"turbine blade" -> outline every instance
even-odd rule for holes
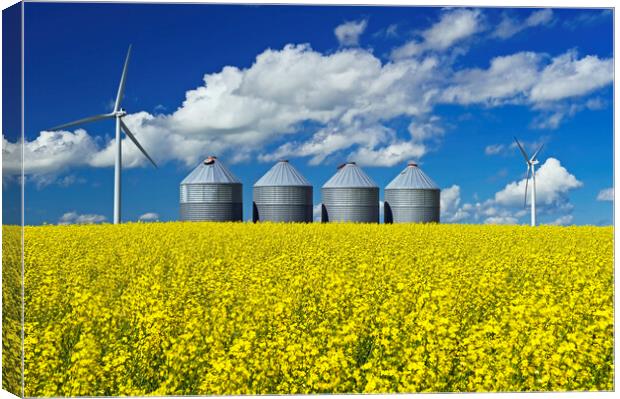
[[[520,150],[520,151],[528,164],[529,164],[529,159],[524,149],[520,143],[517,139],[518,138],[514,137],[515,140]]]
[[[530,161],[534,161],[541,150],[543,148],[544,144],[544,143],[539,146],[541,147],[539,147],[531,158]]]
[[[531,168],[529,164],[527,169],[525,178],[526,180],[525,192],[524,199],[524,209],[527,205],[527,196],[529,177]]]
[[[95,121],[111,118],[115,115],[111,114],[98,114],[100,115],[96,115],[84,118],[71,122],[56,126],[46,130],[50,131],[54,131],[62,129],[73,126]]]
[[[115,103],[114,108],[114,112],[118,111],[120,107],[120,103],[122,100],[124,93],[125,84],[126,80],[126,76],[127,70],[132,48],[132,45],[130,45],[127,53],[126,58],[123,69],[119,86]]]
[[[122,128],[126,134],[134,143],[141,151],[152,164],[157,168],[156,164],[146,151],[137,140],[135,136],[133,135],[125,123],[124,123],[121,118],[120,123]]]

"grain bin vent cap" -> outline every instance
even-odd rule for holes
[[[210,156],[198,165],[180,184],[237,184],[241,183],[224,164],[215,157]]]
[[[439,189],[435,182],[418,167],[416,163],[410,162],[404,170],[385,187],[387,189]]]
[[[272,168],[255,183],[253,187],[280,186],[306,186],[310,187],[312,185],[286,160],[281,160],[275,164]]]
[[[378,188],[378,185],[354,162],[347,162],[339,167],[337,172],[321,187],[326,188],[366,188],[370,187],[374,188]]]

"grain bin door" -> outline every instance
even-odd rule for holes
[[[393,216],[390,204],[386,201],[384,201],[384,223],[389,224],[393,223]]]
[[[255,223],[259,220],[259,216],[258,209],[256,203],[257,202],[253,202],[253,218],[252,218],[254,223]]]

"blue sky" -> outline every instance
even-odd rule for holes
[[[129,141],[124,142],[123,220],[134,221],[146,214],[156,214],[160,220],[178,220],[179,182],[207,155],[216,154],[244,183],[244,220],[251,217],[252,184],[280,158],[288,158],[315,186],[315,204],[320,204],[320,188],[343,160],[356,160],[382,188],[413,158],[442,189],[442,221],[464,223],[528,223],[529,211],[523,208],[524,163],[511,138],[518,135],[530,152],[544,142],[537,178],[539,222],[563,224],[612,224],[613,168],[613,80],[612,13],[606,10],[474,8],[254,6],[26,3],[25,8],[25,44],[26,224],[112,220],[113,188],[112,121],[102,121],[54,134],[44,131],[51,126],[111,110],[128,44],[134,44],[123,105],[130,114],[124,119],[161,168],[152,168]],[[5,128],[3,148],[5,176],[16,170],[15,135]],[[4,192],[15,189],[5,181]]]

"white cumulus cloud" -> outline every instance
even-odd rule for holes
[[[520,52],[512,55],[495,57],[490,62],[490,66],[486,69],[474,68],[458,71],[455,75],[452,84],[447,87],[442,96],[444,101],[451,103],[465,104],[480,103],[485,103],[489,105],[498,105],[508,102],[526,101],[529,92],[539,79],[540,67],[543,57],[539,54],[531,52]]]
[[[107,218],[105,216],[96,214],[79,214],[75,211],[71,211],[66,213],[62,215],[58,222],[58,224],[64,225],[69,224],[92,224],[104,222]]]
[[[487,69],[475,68],[465,69],[455,72],[451,82],[442,92],[440,102],[463,104],[483,104],[489,106],[500,106],[506,104],[514,104],[525,105],[543,112],[542,118],[533,122],[534,127],[550,129],[555,129],[566,116],[571,116],[584,109],[601,109],[602,104],[591,99],[578,102],[580,98],[611,84],[613,80],[613,58],[602,59],[597,56],[589,55],[579,58],[575,51],[571,50],[563,54],[559,55],[547,62],[545,55],[531,52],[522,52],[506,56],[500,56],[492,59]],[[566,104],[569,99],[573,104]]]
[[[79,129],[74,132],[62,131],[54,132],[42,131],[34,141],[26,141],[23,149],[25,162],[24,169],[24,174],[46,174],[64,170],[75,166],[88,165],[90,160],[90,155],[97,151],[97,146],[93,138],[83,129]],[[13,175],[21,173],[21,145],[7,141],[3,136],[2,144],[3,156],[3,171],[8,174]]]
[[[159,220],[159,213],[149,212],[139,216],[139,221],[149,222],[150,221],[155,221]]]
[[[420,142],[426,140],[439,138],[444,135],[445,129],[439,124],[440,118],[436,116],[434,116],[425,121],[413,121],[409,124],[408,129],[410,134],[413,139]]]
[[[421,33],[419,39],[412,40],[392,50],[391,58],[397,60],[419,55],[424,52],[429,50],[440,51],[445,50],[457,43],[471,36],[481,30],[481,14],[479,10],[463,9],[450,9],[443,12],[439,21],[426,30]]]
[[[540,167],[536,172],[536,205],[549,206],[559,205],[565,201],[565,196],[569,191],[583,186],[583,183],[570,173],[561,165],[560,161],[554,158],[548,158]],[[494,198],[497,203],[504,206],[523,206],[526,180],[525,178],[519,181],[510,183],[502,190],[496,193]],[[532,189],[531,180],[530,178],[528,193]]]
[[[487,155],[496,155],[501,153],[505,151],[506,147],[505,145],[501,144],[492,144],[487,146],[486,146],[484,151],[486,156]]]
[[[504,15],[501,21],[492,34],[492,36],[504,39],[508,38],[528,28],[549,24],[553,18],[553,11],[550,9],[543,9],[532,12],[525,20],[521,21]]]
[[[442,189],[440,195],[440,202],[441,222],[461,222],[468,219],[472,216],[470,206],[466,204],[468,206],[460,206],[461,200],[460,186],[456,185],[453,185],[449,187]]]
[[[479,10],[461,9],[455,9],[444,12],[439,22],[435,24],[430,28],[423,32],[424,43],[427,48],[440,50],[447,49],[455,43],[468,37],[480,30],[480,17],[481,15]]]
[[[365,30],[367,26],[367,21],[366,19],[358,21],[351,21],[344,23],[340,25],[335,28],[334,32],[341,46],[357,46],[359,43],[359,38]]]
[[[460,191],[456,185],[442,191],[442,221],[466,221],[481,222],[489,224],[517,224],[523,218],[530,215],[529,207],[524,209],[525,179],[508,183],[508,184],[491,198],[473,203],[468,202],[461,205]],[[569,199],[569,193],[573,190],[583,186],[583,183],[561,165],[560,161],[554,158],[548,158],[537,171],[536,175],[537,197],[537,212],[538,216],[550,217],[555,216],[557,221],[567,224],[573,220],[571,214],[573,207]],[[530,201],[531,191],[531,178],[528,188],[528,206]]]
[[[403,162],[411,158],[418,159],[426,152],[425,146],[421,144],[415,144],[404,140],[399,142],[395,142],[386,146],[378,148],[370,148],[362,147],[350,155],[349,159],[357,163],[362,166],[383,166],[390,167]]]
[[[577,96],[581,96],[611,83],[613,79],[613,59],[601,59],[596,56],[589,55],[579,59],[575,51],[570,51],[553,59],[552,63],[544,68],[540,74],[536,84],[531,88],[530,99],[534,102],[540,102],[557,100]]]
[[[572,222],[573,218],[573,216],[571,215],[563,215],[554,220],[550,223],[548,224],[555,225],[559,225],[563,226],[564,225],[568,225]]]
[[[516,217],[512,216],[493,216],[485,219],[484,222],[486,224],[499,224],[506,225],[517,224],[518,220]]]
[[[536,104],[533,108],[541,111],[541,114],[532,121],[531,126],[538,129],[555,129],[568,117],[573,117],[576,113],[585,109],[590,110],[598,110],[603,109],[607,104],[599,98],[591,98],[584,102],[567,102],[563,101],[559,102],[545,102]]]
[[[450,62],[430,52],[424,56],[384,62],[370,51],[358,48],[344,48],[332,53],[321,53],[304,44],[289,44],[280,49],[268,49],[257,55],[253,64],[245,69],[232,66],[204,75],[204,84],[187,91],[183,102],[172,113],[156,115],[143,111],[127,115],[124,121],[159,165],[178,160],[189,168],[208,154],[225,156],[230,163],[253,160],[268,161],[284,157],[307,157],[310,165],[356,158],[362,164],[391,166],[411,158],[421,158],[434,148],[431,144],[444,135],[445,128],[432,111],[439,104],[483,104],[487,106],[500,106],[510,103],[528,106],[549,118],[538,122],[541,126],[554,127],[565,116],[583,109],[596,109],[602,103],[587,99],[569,106],[562,102],[567,99],[573,101],[611,83],[613,74],[609,67],[613,61],[595,56],[578,57],[573,50],[551,59],[543,54],[524,52],[493,58],[487,68],[463,68],[454,70]],[[24,145],[27,176],[65,173],[79,167],[111,167],[114,163],[114,141],[92,136],[81,128],[74,131],[42,132]],[[480,11],[465,9],[453,9],[444,12],[436,25],[421,33],[422,42],[436,50],[463,39],[478,29]],[[3,139],[4,172],[8,175],[20,174],[20,145]],[[123,167],[127,168],[148,166],[148,162],[135,145],[123,138]],[[403,118],[408,125],[407,131],[397,131],[390,122]],[[441,28],[446,28],[445,37],[440,37]]]
[[[607,188],[600,191],[597,196],[597,200],[600,201],[613,201],[614,199],[614,189],[612,186],[611,188]]]

